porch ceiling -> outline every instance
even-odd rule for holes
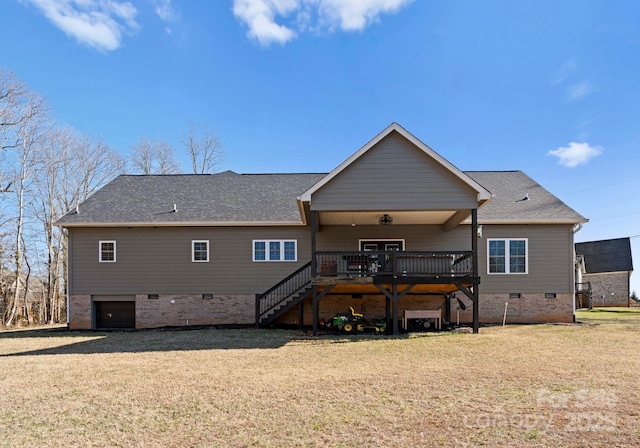
[[[423,224],[444,224],[458,211],[454,210],[447,211],[360,211],[356,212],[350,211],[322,211],[318,213],[320,225],[378,225],[380,217],[386,214],[392,218],[394,225]]]

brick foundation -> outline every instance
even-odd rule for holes
[[[208,325],[252,325],[255,321],[255,297],[251,295],[214,295],[212,299],[204,299],[200,296],[161,295],[156,299],[149,299],[147,295],[136,295],[136,329],[173,326]],[[480,323],[501,323],[503,318],[505,302],[509,303],[507,314],[507,323],[516,323],[573,322],[573,298],[571,294],[559,294],[554,298],[545,298],[543,294],[522,294],[520,298],[509,298],[509,294],[480,295]],[[364,311],[367,318],[383,318],[386,314],[384,295],[365,295],[361,298],[354,298],[350,295],[328,296],[322,298],[319,304],[319,317],[327,321],[337,314],[343,312],[348,312],[351,305],[357,313]],[[75,295],[70,297],[70,329],[92,329],[92,301],[90,295]],[[400,299],[399,320],[404,309],[445,309],[445,298],[439,295],[408,295]],[[460,310],[460,323],[472,323],[472,303],[467,297],[461,297],[467,310]],[[300,311],[295,307],[278,320],[277,323],[298,325]],[[304,301],[303,312],[303,325],[311,325],[313,320],[311,299]],[[458,301],[452,299],[450,321],[455,323],[457,318]]]
[[[502,323],[505,307],[505,301],[509,303],[507,314],[507,323],[544,323],[548,322],[569,323],[573,322],[573,294],[557,294],[555,298],[547,298],[543,294],[522,294],[520,298],[510,299],[508,294],[480,295],[480,323]],[[340,312],[348,312],[351,305],[357,313],[364,309],[366,317],[373,319],[385,317],[385,301],[383,295],[365,295],[360,299],[353,298],[349,295],[327,296],[319,301],[319,318],[327,321]],[[445,309],[445,300],[443,296],[430,296],[408,295],[400,299],[398,317],[402,319],[404,309]],[[473,319],[473,311],[472,302],[460,293],[458,295],[466,306],[466,310],[460,309],[460,323],[471,323]],[[300,310],[296,307],[276,321],[281,324],[298,324]],[[304,303],[303,316],[303,325],[311,325],[313,317],[311,300],[307,299]],[[450,322],[455,323],[457,319],[458,300],[452,300]]]
[[[136,329],[173,326],[210,325],[253,324],[255,320],[255,296],[249,295],[215,295],[210,299],[204,299],[200,296],[161,295],[156,299],[149,299],[147,295],[137,295],[135,299],[136,305]],[[92,301],[90,295],[75,295],[70,297],[71,308],[69,325],[69,329],[92,329]]]
[[[79,329],[92,329],[92,304],[90,295],[73,295],[69,297],[69,328],[74,330]]]
[[[494,323],[502,323],[505,310],[505,303],[508,303],[506,323],[569,323],[573,322],[573,294],[556,294],[556,298],[545,298],[545,293],[533,294],[526,294],[522,293],[520,298],[510,298],[508,294],[480,294],[479,314],[481,324]],[[472,322],[472,303],[466,296],[463,300],[468,308],[460,311],[460,321],[465,323]],[[456,320],[456,308],[455,303],[452,307],[452,319]]]
[[[212,299],[204,299],[200,296],[190,296],[160,295],[158,299],[150,299],[145,295],[137,295],[136,300],[136,328],[149,328],[169,326],[212,325],[254,324],[255,320],[255,296],[245,295],[214,295]]]

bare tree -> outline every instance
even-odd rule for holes
[[[52,323],[60,321],[65,307],[63,292],[66,286],[66,270],[67,236],[64,230],[53,225],[55,221],[66,212],[73,208],[114,177],[124,171],[125,161],[99,139],[83,135],[69,128],[51,128],[39,142],[38,149],[39,156],[30,201],[31,220],[38,230],[35,236],[29,237],[28,244],[34,254],[40,254],[44,266],[39,272],[42,276],[42,283],[36,283],[44,289],[39,315],[40,323]]]
[[[59,194],[62,189],[66,179],[62,178],[62,165],[73,163],[72,156],[72,149],[77,140],[75,134],[68,128],[52,129],[43,139],[40,151],[41,155],[34,187],[36,191],[32,204],[33,214],[40,223],[44,231],[42,236],[46,249],[45,253],[46,277],[44,284],[44,292],[40,306],[40,323],[54,323],[60,320],[63,305],[61,290],[61,281],[64,277],[62,270],[63,261],[61,259],[65,239],[60,228],[54,226],[55,219],[65,213],[59,200]]]
[[[25,229],[27,225],[25,221],[25,211],[28,200],[28,191],[33,180],[38,154],[38,143],[43,137],[49,127],[49,119],[46,106],[43,98],[31,92],[26,92],[21,105],[22,111],[18,113],[22,118],[17,125],[17,129],[14,133],[17,145],[12,147],[12,152],[9,158],[11,162],[11,176],[15,197],[14,208],[16,215],[14,226],[14,268],[15,284],[12,294],[8,296],[8,301],[5,311],[5,325],[10,326],[16,317],[20,295],[27,288],[22,283],[23,268],[25,261]],[[28,306],[26,312],[29,320]]]
[[[206,126],[199,130],[192,123],[188,125],[186,136],[181,140],[190,157],[193,174],[211,174],[221,164],[224,155],[223,146],[219,138],[212,129]]]
[[[60,322],[64,308],[64,296],[66,273],[67,236],[65,231],[53,225],[56,219],[82,201],[125,169],[125,161],[113,151],[100,139],[80,134],[70,129],[52,127],[48,109],[44,99],[30,90],[10,72],[0,71],[0,323],[10,325],[15,322],[21,305],[26,311],[28,320],[35,316],[42,322]],[[34,298],[41,301],[40,306],[32,308],[29,301]],[[37,311],[34,316],[28,314],[33,310]]]
[[[24,121],[28,119],[29,115],[36,115],[33,113],[30,114],[30,109],[38,105],[31,102],[32,97],[32,93],[11,71],[0,70],[0,150],[17,147],[19,144],[19,134],[20,124]]]
[[[180,173],[179,165],[175,158],[174,150],[168,143],[160,141],[154,141],[143,138],[132,148],[130,163],[133,171],[142,174],[176,174]]]
[[[174,150],[171,146],[164,142],[156,142],[155,146],[156,148],[158,174],[177,174],[181,171],[178,163],[175,158]]]

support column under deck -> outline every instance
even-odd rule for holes
[[[329,285],[318,295],[318,290],[316,285],[312,285],[312,295],[313,317],[313,335],[316,336],[318,335],[319,318],[319,301],[333,289],[335,285]]]
[[[391,320],[391,302],[389,298],[385,294],[385,319],[387,323],[388,324]]]
[[[310,213],[311,237],[311,276],[312,280],[316,276],[317,270],[316,247],[316,238],[317,216],[317,212],[313,209]],[[318,299],[317,286],[313,285],[312,288],[312,315],[313,320],[312,325],[313,331],[313,335],[317,337],[318,331],[319,312],[318,305]]]
[[[398,302],[399,304],[398,295],[398,289],[397,284],[393,283],[392,288],[393,312],[393,334],[395,335],[399,334],[398,321]]]
[[[472,209],[472,224],[471,228],[472,234],[471,236],[472,240],[472,253],[473,275],[474,278],[478,279],[478,224],[477,209]],[[473,333],[477,334],[479,331],[479,291],[478,284],[473,284]]]
[[[304,325],[304,300],[300,302],[298,306],[298,315],[299,329],[302,330]]]
[[[313,331],[313,335],[316,336],[318,335],[319,310],[318,301],[318,297],[317,286],[313,285],[312,288],[312,308],[313,320],[312,325]]]

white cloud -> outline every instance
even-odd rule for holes
[[[179,18],[178,14],[172,4],[172,0],[153,0],[155,7],[155,11],[159,18],[163,21],[167,23],[173,22],[178,20]],[[169,26],[165,26],[165,30],[168,35],[173,35],[173,29]]]
[[[170,22],[176,20],[178,16],[176,11],[173,7],[172,0],[154,0],[155,7],[155,11],[159,18],[166,22]]]
[[[602,148],[597,146],[595,147],[591,146],[587,143],[582,143],[570,142],[568,147],[559,147],[558,149],[549,151],[548,154],[559,158],[559,164],[572,168],[581,165],[587,164],[592,158],[602,154]]]
[[[111,51],[120,47],[123,34],[130,33],[140,28],[135,19],[138,10],[129,2],[117,0],[26,0],[36,7],[57,27],[80,42],[100,50]]]
[[[381,13],[395,13],[402,7],[412,2],[414,0],[362,0],[358,1],[348,0],[321,0],[318,6],[321,18],[327,21],[330,27],[338,23],[342,30],[348,31],[361,30],[371,23],[376,21]]]
[[[275,42],[283,44],[297,37],[297,32],[309,29],[325,29],[332,31],[339,28],[345,31],[353,31],[362,30],[371,23],[376,22],[381,14],[388,13],[394,13],[415,0],[234,0],[233,13],[249,28],[248,35],[256,39],[265,46]],[[286,19],[293,15],[290,24],[276,23],[276,17]],[[318,24],[314,26],[311,22],[312,17],[317,17]]]
[[[299,8],[299,0],[234,0],[233,13],[249,27],[248,35],[255,38],[262,44],[267,45],[273,42],[277,42],[283,44],[294,38],[296,34],[293,30],[282,25],[275,24],[275,15],[285,16]]]
[[[567,90],[567,96],[570,101],[575,101],[582,98],[592,92],[592,87],[590,82],[585,80],[575,84],[570,85]]]

